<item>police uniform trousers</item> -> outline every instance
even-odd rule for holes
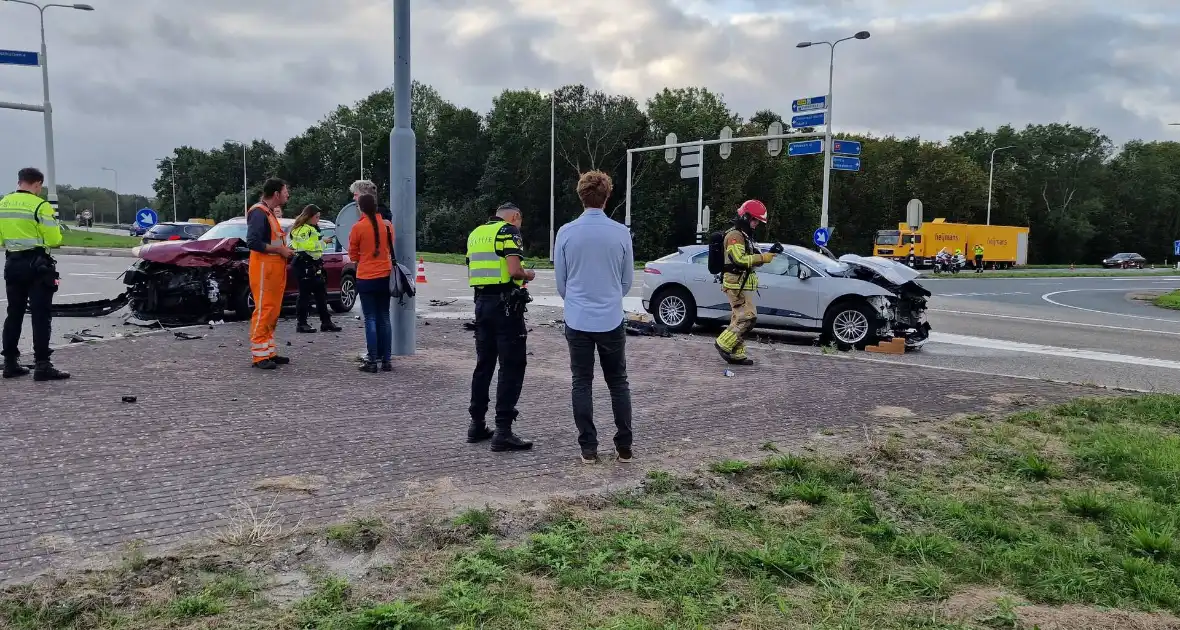
[[[30,314],[34,355],[34,361],[50,361],[51,313],[53,296],[57,289],[58,276],[53,258],[44,249],[36,248],[31,250],[7,253],[4,270],[7,305],[7,316],[3,325],[2,353],[4,357],[14,359],[20,356],[19,343],[26,309]]]
[[[475,299],[475,312],[477,364],[473,373],[471,399],[469,410],[473,422],[481,424],[485,421],[490,401],[489,392],[492,379],[498,363],[499,368],[495,408],[495,426],[502,429],[510,429],[518,414],[516,407],[523,385],[527,362],[527,330],[523,308],[507,311],[508,293],[512,290],[494,287],[478,290]]]
[[[297,300],[296,310],[298,323],[306,323],[311,309],[311,302],[314,300],[321,323],[326,324],[330,322],[331,318],[328,308],[328,298],[326,288],[326,280],[322,259],[315,259],[306,254],[300,253],[295,256],[293,263],[298,281],[299,294]]]

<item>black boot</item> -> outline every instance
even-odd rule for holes
[[[377,373],[379,370],[378,365],[376,362],[369,360],[365,360],[359,368],[360,371],[368,373]]]
[[[512,432],[510,428],[504,427],[497,427],[491,441],[490,450],[494,452],[519,451],[530,450],[534,446],[531,441],[524,440]]]
[[[19,359],[15,358],[6,358],[4,361],[3,378],[14,378],[26,376],[30,373],[29,369],[19,363]]]
[[[306,321],[302,321],[297,324],[296,333],[316,333],[317,331],[314,327],[310,326]]]
[[[334,324],[334,322],[330,319],[326,319],[321,322],[320,331],[325,332],[341,332],[342,328]]]
[[[35,381],[50,381],[65,380],[70,378],[70,373],[58,370],[48,361],[40,361],[35,363],[33,374]]]
[[[478,443],[492,438],[494,433],[482,420],[477,422],[473,420],[470,424],[467,433],[467,443]]]
[[[381,362],[380,370],[384,372],[393,372],[393,367],[392,362],[388,360],[385,360]]]

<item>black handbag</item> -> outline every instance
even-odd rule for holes
[[[404,304],[405,298],[413,298],[416,294],[416,288],[409,270],[404,266],[397,262],[394,249],[392,229],[387,231],[387,236],[390,248],[392,265],[391,272],[389,279],[389,290],[392,297],[397,298],[400,304]]]

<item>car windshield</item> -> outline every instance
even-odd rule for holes
[[[246,240],[247,226],[245,222],[223,222],[216,225],[200,236],[198,240],[218,240],[226,238],[237,238],[242,240]]]
[[[832,275],[840,275],[849,271],[851,267],[848,264],[829,258],[818,253],[798,246],[788,246],[784,249],[793,256],[814,269],[817,269]]]
[[[900,231],[894,230],[882,230],[877,232],[876,245],[898,245],[900,240]]]
[[[158,224],[149,229],[146,234],[150,236],[157,236],[166,237],[175,234],[183,234],[183,230],[184,226],[171,224]]]

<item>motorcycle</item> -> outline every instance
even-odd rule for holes
[[[935,258],[934,263],[934,273],[939,274],[946,272],[953,274],[959,273],[966,265],[966,260],[964,256],[939,253]]]

